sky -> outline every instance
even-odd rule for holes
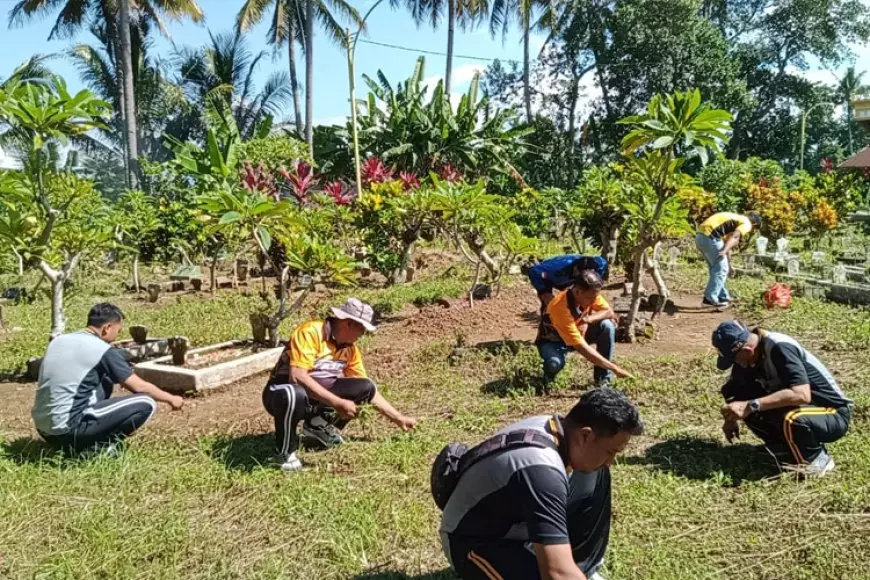
[[[369,36],[361,38],[356,50],[357,98],[363,96],[367,90],[361,79],[363,72],[373,77],[380,68],[393,85],[409,77],[420,53],[367,44],[366,40],[409,47],[418,50],[444,52],[446,44],[446,26],[434,32],[429,24],[417,28],[406,11],[393,11],[385,0],[373,12],[369,20]],[[347,61],[343,50],[336,46],[321,32],[315,30],[314,121],[319,124],[343,123],[349,112]],[[8,13],[16,0],[0,0],[0,78],[4,77],[16,66],[35,53],[60,53],[77,42],[91,42],[90,33],[84,32],[74,39],[46,41],[54,18],[33,21],[22,28],[7,29]],[[218,33],[231,31],[243,0],[198,0],[206,16],[204,24],[182,23],[168,23],[170,39],[157,39],[157,50],[162,55],[170,55],[173,43],[183,46],[200,46],[208,42],[208,30]],[[454,54],[508,60],[522,58],[521,36],[512,33],[503,43],[501,37],[492,40],[487,27],[470,32],[456,31]],[[261,61],[258,71],[260,85],[271,72],[288,70],[286,48],[275,55],[265,41],[269,22],[263,22],[246,36],[248,47],[252,52],[267,50],[268,56]],[[453,93],[465,91],[476,70],[483,70],[489,61],[454,57]],[[443,77],[446,64],[444,56],[427,54],[425,73],[429,83],[433,84]],[[61,57],[50,64],[74,89],[82,86],[74,68]],[[349,0],[362,14],[375,0]],[[543,37],[534,37],[531,47],[534,55],[543,44]],[[300,51],[297,55],[300,78],[304,81],[304,63]],[[292,114],[288,106],[287,117]]]
[[[365,96],[366,88],[361,78],[363,72],[373,77],[380,68],[393,85],[410,76],[420,51],[444,52],[446,42],[446,26],[434,32],[429,25],[417,28],[406,11],[393,11],[385,0],[373,12],[369,20],[369,34],[361,39],[356,51],[357,97]],[[315,37],[315,124],[343,123],[349,112],[347,63],[343,50],[334,45],[322,32]],[[57,12],[45,20],[36,20],[20,28],[7,29],[8,13],[17,0],[0,0],[0,78],[5,77],[16,66],[35,53],[62,53],[77,42],[91,42],[91,34],[84,32],[74,39],[46,41]],[[469,32],[457,29],[455,38],[453,84],[454,99],[467,88],[475,72],[484,69],[490,59],[519,60],[522,56],[521,36],[514,28],[504,41],[500,35],[493,40],[485,26]],[[163,56],[171,55],[173,44],[195,47],[207,43],[209,32],[231,32],[241,0],[198,0],[207,18],[201,25],[188,22],[168,23],[170,38],[156,38],[157,52]],[[267,50],[269,55],[261,61],[257,79],[261,83],[274,70],[288,70],[286,49],[275,55],[265,41],[268,23],[264,21],[247,35],[248,46],[252,52]],[[426,54],[426,82],[433,85],[444,75],[445,59],[442,55]],[[66,79],[71,90],[83,87],[75,70],[67,59],[60,57],[51,62],[51,66]],[[836,82],[836,72],[816,68],[803,73],[812,80],[829,83]],[[870,46],[855,47],[857,70],[870,69]],[[543,44],[543,36],[532,36],[531,53],[536,55]],[[375,0],[350,0],[364,14]],[[412,48],[410,51],[369,44],[365,40]],[[304,64],[299,54],[299,73],[304,79]],[[589,83],[588,97],[593,97],[596,89]],[[288,105],[286,119],[292,112]]]

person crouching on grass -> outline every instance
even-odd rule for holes
[[[567,352],[575,350],[594,365],[593,377],[597,387],[610,387],[613,374],[621,378],[634,378],[631,374],[611,361],[615,344],[616,330],[616,316],[602,294],[603,281],[601,275],[593,269],[578,272],[571,286],[553,296],[540,296],[542,304],[546,304],[547,317],[542,317],[535,344],[543,361],[544,382],[550,384],[565,365]]]
[[[122,330],[124,314],[117,306],[101,302],[90,309],[85,330],[60,335],[50,343],[42,360],[32,415],[37,431],[48,444],[74,452],[95,452],[111,456],[116,454],[116,445],[145,424],[155,413],[158,401],[166,403],[176,410],[184,406],[184,398],[168,393],[135,375],[122,350],[111,346]],[[134,394],[121,397],[110,397],[117,383]]]
[[[351,297],[343,306],[331,309],[333,315],[324,320],[314,320],[303,323],[293,331],[287,346],[273,370],[262,394],[264,407],[275,420],[276,461],[284,471],[299,471],[303,467],[296,453],[300,441],[296,432],[299,420],[304,420],[302,432],[306,439],[326,448],[344,443],[340,432],[347,423],[359,415],[359,404],[370,403],[383,415],[406,432],[416,426],[417,420],[400,413],[379,393],[375,384],[367,377],[360,350],[356,342],[367,331],[376,331],[372,306]]]

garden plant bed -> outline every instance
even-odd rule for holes
[[[208,390],[234,382],[255,374],[271,369],[277,361],[283,347],[270,348],[258,346],[250,341],[231,341],[190,350],[187,355],[187,361],[184,366],[174,365],[171,355],[136,365],[135,368],[138,375],[168,391],[176,393]]]

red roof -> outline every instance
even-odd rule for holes
[[[857,168],[870,168],[870,147],[867,147],[855,155],[841,163],[838,168],[842,169]]]

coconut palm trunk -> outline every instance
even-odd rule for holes
[[[294,110],[294,116],[297,134],[301,138],[304,134],[304,126],[302,118],[302,110],[300,101],[298,75],[295,52],[295,28],[295,19],[290,18],[288,24],[288,47],[289,69],[291,88]]]
[[[313,158],[313,122],[314,118],[313,107],[313,89],[314,59],[313,51],[314,47],[314,0],[306,0],[305,35],[306,85],[305,83],[306,103],[305,139],[309,146],[309,153]]]
[[[130,5],[129,0],[120,0],[119,5],[120,47],[120,57],[123,82],[123,90],[122,94],[124,115],[123,115],[127,160],[127,179],[129,187],[134,189],[138,187],[138,149],[137,126],[135,110],[135,100],[130,29]]]
[[[523,35],[523,91],[524,105],[526,114],[527,122],[532,123],[533,119],[531,105],[530,78],[530,21],[531,15],[530,12],[525,14],[523,26],[524,26]]]

